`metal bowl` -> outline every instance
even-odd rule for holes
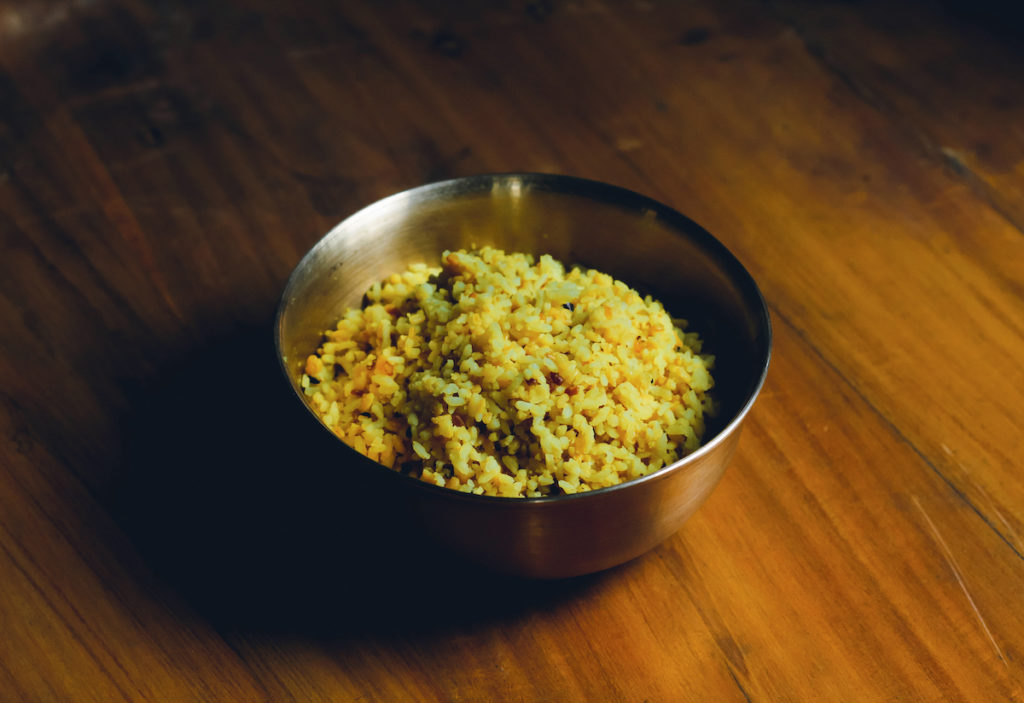
[[[393,195],[362,209],[336,226],[303,257],[286,284],[276,318],[276,343],[282,369],[299,402],[308,408],[298,385],[301,366],[345,308],[359,305],[369,285],[416,262],[437,262],[443,250],[491,245],[509,252],[548,253],[563,262],[597,268],[660,300],[673,316],[686,318],[704,340],[704,351],[716,355],[714,394],[720,410],[709,422],[703,447],[685,458],[648,476],[616,486],[577,494],[528,499],[479,496],[437,487],[398,474],[360,455],[338,440],[330,447],[340,471],[356,472],[352,476],[381,475],[380,490],[395,491],[425,531],[444,547],[487,567],[525,577],[556,578],[585,574],[618,565],[640,555],[675,533],[706,499],[720,479],[736,447],[743,421],[764,383],[771,351],[771,325],[765,301],[751,276],[721,243],[687,217],[647,197],[607,184],[564,176],[533,174],[479,175],[430,184]],[[310,409],[310,422],[320,422]]]

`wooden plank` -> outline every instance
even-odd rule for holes
[[[266,696],[237,655],[183,603],[152,578],[124,538],[73,477],[66,476],[63,481],[51,466],[55,461],[32,436],[19,431],[16,451],[6,451],[0,480],[0,572],[4,588],[0,589],[0,621],[5,635],[0,639],[1,668],[15,681],[20,700],[187,700],[197,696],[224,699],[262,700]],[[15,436],[7,414],[0,417],[5,436]],[[5,698],[15,694],[5,689]]]
[[[1015,471],[1021,449],[1024,239],[1020,235],[1020,54],[919,4],[893,12],[881,3],[512,3],[483,6],[435,2],[366,4],[307,2],[176,8],[127,2],[77,8],[61,18],[26,9],[0,16],[0,327],[8,331],[0,355],[1,467],[0,687],[21,699],[511,699],[790,700],[1021,699],[1024,491]],[[154,522],[181,497],[194,522],[176,536],[164,528],[164,573],[151,575],[121,530],[139,538],[114,501],[125,477],[118,441],[136,436],[123,422],[188,353],[207,368],[180,392],[234,369],[229,351],[260,346],[245,328],[268,317],[285,276],[304,250],[336,221],[374,199],[427,180],[483,171],[563,171],[621,184],[659,198],[697,219],[739,254],[769,298],[777,326],[776,360],[733,467],[709,503],[681,533],[648,556],[609,573],[562,584],[518,585],[430,572],[421,562],[381,569],[372,550],[355,550],[351,569],[381,578],[333,588],[338,574],[279,520],[301,513],[260,514],[275,497],[298,504],[298,485],[272,495],[271,472],[228,467],[202,484],[199,461],[175,485],[156,475],[148,489],[170,491]],[[254,505],[216,516],[236,480]],[[282,463],[288,448],[270,441],[262,460]],[[252,387],[239,395],[248,410],[264,407]],[[269,428],[239,416],[227,428]],[[188,407],[180,393],[161,418]],[[199,445],[190,434],[172,456]]]
[[[1007,594],[1024,592],[1024,567],[1014,553],[920,457],[787,323],[778,324],[778,355],[763,398],[753,412],[734,465],[710,501],[680,533],[648,555],[610,572],[564,584],[512,584],[433,573],[415,563],[374,580],[373,556],[349,566],[361,583],[337,589],[338,603],[323,604],[322,612],[379,613],[379,625],[337,626],[321,636],[307,624],[285,639],[259,633],[259,618],[233,632],[231,640],[256,670],[286,677],[289,689],[386,698],[409,696],[447,700],[469,692],[481,698],[584,699],[597,695],[682,700],[889,699],[1001,700],[1020,695],[1022,610]],[[391,578],[413,585],[413,596],[389,587]],[[289,653],[289,666],[280,669],[281,649]]]
[[[868,104],[888,117],[894,127],[931,159],[942,162],[1018,230],[1024,230],[1024,189],[1024,133],[1018,127],[1024,117],[1022,93],[1024,65],[1019,49],[1020,10],[1011,3],[902,3],[897,7],[881,2],[863,2],[855,13],[834,3],[773,2],[782,20],[794,27],[812,53]]]

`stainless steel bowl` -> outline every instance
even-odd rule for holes
[[[402,476],[363,457],[338,440],[332,447],[340,471],[386,475],[379,490],[396,491],[427,532],[443,546],[486,566],[525,577],[560,578],[598,571],[638,557],[677,531],[711,493],[735,451],[743,421],[764,382],[770,358],[771,328],[767,306],[755,282],[733,255],[704,229],[674,210],[644,196],[607,184],[563,176],[535,174],[478,175],[430,184],[393,195],[364,208],[337,225],[306,254],[287,281],[276,318],[276,343],[282,369],[299,402],[308,408],[298,386],[301,366],[345,308],[359,305],[367,287],[415,262],[436,262],[443,250],[489,245],[513,252],[547,253],[568,264],[580,264],[606,272],[661,301],[674,316],[686,318],[705,341],[705,351],[716,355],[714,394],[721,408],[709,425],[703,448],[648,476],[617,486],[579,494],[533,499],[515,499],[471,495],[437,487]],[[320,422],[310,410],[310,422]]]

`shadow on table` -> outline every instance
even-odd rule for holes
[[[170,372],[145,393],[125,431],[128,438],[125,464],[115,487],[113,512],[157,576],[177,589],[194,608],[221,628],[331,636],[373,631],[424,630],[501,618],[553,605],[580,592],[601,576],[547,582],[521,580],[476,569],[428,545],[391,496],[349,475],[343,465],[324,466],[316,458],[334,439],[310,421],[280,377],[267,326],[250,330],[210,346]]]
[[[945,9],[950,19],[964,26],[972,26],[986,31],[1001,39],[1010,39],[1018,43],[1024,39],[1024,8],[1018,0],[940,0],[939,5]]]

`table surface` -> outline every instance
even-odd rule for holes
[[[0,694],[3,701],[293,700],[1024,701],[1024,431],[1024,40],[991,4],[857,2],[578,2],[424,3],[61,1],[12,1],[0,7]],[[555,583],[501,580],[405,553],[366,524],[349,496],[302,490],[317,478],[278,423],[268,391],[271,317],[284,280],[304,252],[337,221],[386,194],[442,178],[494,171],[558,172],[607,181],[654,197],[694,218],[734,251],[762,287],[772,313],[776,346],[769,376],[723,482],[681,531],[643,557],[600,574]]]

